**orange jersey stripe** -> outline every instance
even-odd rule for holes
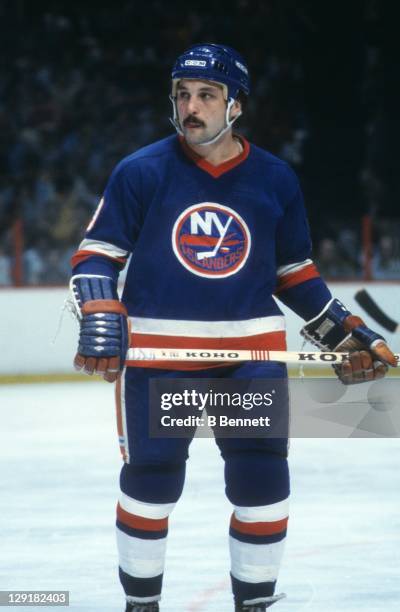
[[[94,251],[86,250],[80,250],[73,255],[71,259],[71,266],[73,267],[93,256],[105,257],[121,264],[125,266],[127,259],[125,258],[117,257],[113,257],[104,253]]]
[[[149,531],[162,531],[168,529],[168,517],[161,519],[151,519],[132,514],[124,510],[118,502],[117,509],[117,519],[126,525],[130,527],[135,529],[139,529]]]
[[[250,523],[239,521],[233,513],[231,520],[231,527],[237,531],[244,534],[259,535],[271,535],[279,533],[283,531],[287,528],[288,517],[278,521],[268,522],[258,522]]]
[[[311,279],[320,277],[318,270],[314,264],[310,264],[300,270],[284,275],[278,279],[278,285],[275,291],[276,295],[277,294],[285,290]]]
[[[148,334],[135,333],[133,329],[130,347],[179,348],[199,348],[220,350],[221,349],[229,349],[236,350],[243,349],[286,350],[285,333],[284,331],[269,332],[250,336],[217,338],[209,337],[173,336],[168,335]]]

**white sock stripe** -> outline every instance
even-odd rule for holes
[[[162,519],[168,517],[174,508],[176,503],[160,504],[143,502],[135,499],[122,492],[120,492],[119,502],[122,509],[131,514],[151,519]]]
[[[236,517],[239,521],[246,522],[271,522],[281,520],[287,517],[289,513],[289,497],[279,502],[273,504],[261,506],[250,507],[234,506],[234,512]]]
[[[277,580],[279,570],[284,549],[285,539],[279,542],[271,544],[253,544],[241,542],[230,536],[231,573],[237,579],[245,582],[254,583]]]
[[[163,538],[154,540],[146,540],[128,535],[117,528],[116,530],[117,536],[117,543],[119,555],[119,564],[122,570],[129,575],[141,578],[151,578],[163,574],[166,549],[167,538]]]

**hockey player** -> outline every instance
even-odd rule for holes
[[[126,612],[153,612],[159,610],[169,516],[183,489],[189,440],[150,438],[148,431],[148,381],[152,377],[286,378],[284,364],[269,362],[217,365],[192,362],[137,362],[126,360],[127,346],[146,347],[231,349],[252,348],[286,350],[284,320],[273,294],[307,321],[302,333],[322,349],[353,351],[350,359],[335,370],[345,385],[381,377],[396,360],[382,338],[333,298],[310,258],[311,246],[300,186],[289,165],[243,139],[231,130],[251,90],[245,60],[232,48],[212,43],[192,46],[178,58],[172,72],[171,98],[173,109],[173,123],[178,133],[146,147],[123,159],[114,170],[84,240],[73,258],[72,289],[81,329],[75,366],[89,374],[98,373],[107,381],[116,382],[119,436],[124,461],[120,479],[121,493],[117,509],[117,531],[120,579],[126,595]],[[224,439],[217,440],[225,465],[226,495],[234,507],[230,527],[231,577],[235,611],[262,612],[283,596],[274,592],[287,530],[289,486],[286,439]],[[121,301],[117,293],[117,276],[131,255]]]

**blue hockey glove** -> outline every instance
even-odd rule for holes
[[[341,381],[345,384],[355,384],[384,377],[388,369],[387,365],[397,366],[397,359],[387,345],[385,339],[379,334],[368,328],[360,317],[352,315],[338,299],[332,299],[325,307],[322,312],[313,319],[305,324],[300,333],[313,344],[325,351],[349,352],[349,358],[342,363],[333,365],[334,370]]]
[[[82,370],[90,375],[96,373],[102,376],[107,382],[115,382],[123,368],[128,345],[129,334],[126,308],[119,300],[115,282],[109,277],[90,275],[77,275],[72,277],[70,284],[75,313],[80,323],[80,333],[78,350],[74,360],[74,365],[77,370]]]

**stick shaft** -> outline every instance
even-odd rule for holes
[[[227,362],[256,361],[277,361],[292,364],[310,364],[314,365],[318,364],[325,365],[333,363],[340,363],[348,357],[348,353],[334,352],[311,352],[301,351],[297,352],[287,351],[243,350],[184,349],[169,349],[145,347],[146,348],[132,348],[128,350],[127,357],[127,361],[149,361],[153,360],[182,361]],[[396,354],[397,361],[399,361],[400,355]]]

